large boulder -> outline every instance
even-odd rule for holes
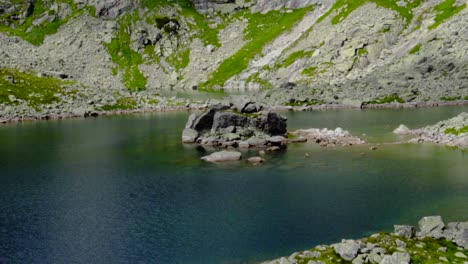
[[[442,220],[441,216],[427,216],[429,217],[424,217],[418,222],[420,230],[423,235],[429,235],[432,233],[441,233],[443,229],[445,226],[444,222]]]
[[[454,242],[459,246],[465,249],[466,250],[468,250],[468,228],[463,228],[456,233]]]
[[[195,130],[190,128],[185,128],[187,129],[184,129],[182,137],[182,142],[185,143],[195,143],[198,137],[199,133]]]
[[[357,255],[361,246],[357,241],[351,240],[344,240],[342,243],[336,244],[333,247],[336,253],[342,258],[348,261],[352,261]]]
[[[203,160],[210,162],[219,162],[236,161],[241,159],[242,155],[240,152],[234,151],[222,151],[213,153],[212,154],[201,158]]]
[[[406,252],[396,252],[391,255],[392,256],[388,255],[384,256],[384,257],[380,263],[381,264],[409,264],[410,262],[410,254]]]
[[[224,129],[230,127],[244,127],[248,125],[248,118],[245,116],[231,112],[216,112],[214,116],[211,131],[213,133],[221,129]]]
[[[287,119],[284,117],[276,113],[272,112],[264,112],[261,116],[251,121],[253,121],[253,125],[267,134],[272,136],[281,135],[285,135],[287,132]]]
[[[394,225],[394,232],[396,235],[408,238],[412,238],[415,236],[416,232],[415,228],[413,226],[403,225]]]
[[[236,110],[232,110],[226,105],[221,105],[218,107],[214,107],[198,115],[194,114],[190,115],[183,131],[182,139],[184,143],[196,143],[202,145],[206,145],[224,147],[248,147],[253,146],[257,147],[266,146],[266,144],[284,146],[289,142],[284,137],[287,132],[286,118],[272,112],[267,111],[252,113],[242,113]]]
[[[207,111],[201,114],[193,123],[192,128],[200,132],[204,131],[208,131],[212,129],[214,116],[216,113],[216,109],[215,109],[212,108]]]

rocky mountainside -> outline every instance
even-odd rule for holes
[[[468,12],[466,0],[256,0],[99,0],[0,0],[0,116],[5,118],[34,116],[40,114],[67,114],[79,109],[90,111],[145,109],[162,105],[191,103],[159,96],[168,92],[185,92],[202,91],[209,92],[250,93],[265,104],[273,106],[335,104],[352,105],[436,101],[468,100]]]

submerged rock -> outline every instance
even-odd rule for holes
[[[201,158],[203,160],[210,162],[219,162],[236,161],[241,159],[242,155],[240,152],[234,151],[222,151],[213,153],[212,154]]]

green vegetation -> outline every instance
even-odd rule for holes
[[[461,98],[461,96],[455,96],[451,97],[443,96],[445,97],[441,97],[440,100],[445,101],[451,101],[460,100]]]
[[[458,6],[454,6],[456,0],[445,0],[438,5],[433,8],[433,11],[438,13],[437,14],[434,20],[434,24],[433,24],[428,28],[432,29],[436,28],[442,23],[465,8],[466,8],[466,2],[462,5]]]
[[[301,20],[305,14],[313,9],[313,7],[307,7],[305,8],[293,10],[290,13],[279,10],[271,11],[265,14],[257,13],[252,14],[245,12],[243,12],[244,17],[248,19],[248,25],[244,32],[245,38],[248,42],[235,54],[221,63],[217,70],[212,73],[208,81],[199,85],[199,90],[210,91],[216,90],[216,88],[222,88],[225,82],[233,76],[240,73],[247,68],[250,61],[256,56],[262,53],[263,47],[284,32],[291,29],[295,24],[297,22]]]
[[[465,95],[464,100],[468,100],[468,96],[466,96]]]
[[[132,98],[121,98],[117,100],[115,104],[109,105],[104,105],[102,108],[102,110],[106,111],[121,110],[131,110],[137,108],[137,102]]]
[[[301,74],[304,75],[311,77],[313,77],[316,73],[317,67],[313,66],[302,70]]]
[[[384,97],[374,100],[369,102],[369,104],[381,104],[397,102],[398,103],[404,103],[406,102],[402,99],[396,94],[391,94],[393,95],[388,95]]]
[[[142,6],[147,8],[150,10],[156,10],[161,7],[177,4],[180,8],[181,15],[187,18],[192,18],[194,23],[194,24],[189,23],[190,29],[199,31],[199,34],[196,36],[201,38],[205,45],[210,44],[219,47],[220,45],[218,37],[218,32],[219,28],[211,28],[207,22],[205,16],[197,12],[193,4],[190,0],[177,0],[173,1],[161,0],[142,0],[141,2]]]
[[[466,255],[468,252],[467,250],[460,250],[455,244],[444,239],[437,240],[433,238],[413,239],[407,239],[406,237],[402,237],[389,234],[379,234],[378,236],[361,239],[362,243],[370,243],[379,245],[381,248],[385,249],[385,255],[391,255],[396,252],[401,252],[398,247],[396,241],[398,240],[406,244],[404,251],[410,253],[412,264],[434,264],[442,262],[439,258],[446,258],[448,263],[462,263],[463,259],[455,257],[455,252],[461,252]],[[296,256],[297,264],[306,264],[310,261],[328,263],[352,263],[343,259],[338,255],[336,253],[332,247],[326,246],[320,249],[316,248],[309,249],[313,252],[320,252],[320,256],[316,257],[304,257]],[[446,251],[438,250],[441,248],[446,248]]]
[[[190,49],[187,49],[179,53],[178,55],[177,53],[172,55],[171,57],[167,58],[167,62],[171,65],[178,70],[179,70],[183,69],[187,67],[190,61]]]
[[[59,95],[64,94],[63,87],[66,85],[71,83],[48,77],[38,77],[34,72],[21,72],[14,69],[0,68],[0,103],[15,104],[19,103],[15,100],[23,100],[27,102],[29,106],[36,107],[40,105],[53,103],[59,101]]]
[[[82,14],[86,10],[93,10],[89,8],[81,9],[77,7],[73,0],[57,0],[56,3],[63,3],[69,5],[72,11],[70,15],[63,19],[61,19],[49,5],[45,0],[38,0],[34,1],[32,12],[24,21],[23,23],[16,18],[24,12],[28,6],[27,1],[13,0],[12,3],[16,8],[15,12],[8,14],[0,14],[0,31],[8,34],[17,36],[34,45],[38,46],[42,44],[46,36],[49,35],[55,34],[62,25],[67,23],[72,17],[76,17]],[[38,23],[42,19],[44,20],[40,23]]]
[[[418,44],[409,51],[409,54],[415,54],[419,52],[422,46],[421,44]]]
[[[136,13],[133,14],[126,14],[119,19],[119,30],[116,35],[109,44],[105,44],[106,47],[111,57],[113,62],[117,64],[118,68],[123,72],[122,79],[123,82],[128,89],[134,91],[144,90],[146,87],[146,79],[137,66],[143,63],[142,56],[137,52],[131,49],[130,45],[132,40],[130,39],[132,22]]]
[[[306,57],[310,57],[313,55],[314,51],[307,51],[302,50],[291,53],[284,61],[283,61],[281,65],[277,65],[277,67],[287,67],[289,66],[299,59],[305,58]]]
[[[259,84],[262,90],[265,90],[273,88],[273,85],[269,82],[268,81],[263,79],[259,77],[259,73],[258,72],[253,74],[246,79],[246,82],[247,84],[253,82]]]
[[[361,48],[357,50],[357,52],[358,56],[362,56],[367,55],[369,54],[368,50],[365,48]]]
[[[337,24],[344,20],[347,16],[357,9],[363,5],[368,2],[374,3],[379,6],[393,10],[399,13],[405,20],[407,24],[412,20],[413,16],[412,10],[420,5],[424,1],[418,0],[409,1],[406,6],[399,6],[396,0],[337,0],[330,10],[321,17],[319,18],[317,22],[321,22],[333,12],[336,12],[336,16],[331,19],[332,24]]]
[[[464,133],[468,133],[468,126],[465,126],[459,129],[453,128],[448,128],[443,132],[446,134],[451,134],[459,136],[457,135]]]
[[[306,99],[301,101],[299,100],[292,100],[287,103],[283,104],[286,106],[300,107],[305,106],[320,105],[325,104],[325,101],[317,99]]]

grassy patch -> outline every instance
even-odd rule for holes
[[[321,105],[326,103],[322,100],[316,99],[306,99],[304,100],[292,100],[287,103],[283,104],[286,106],[300,107],[304,106]]]
[[[358,57],[359,56],[364,56],[369,54],[368,50],[365,48],[361,48],[357,50]]]
[[[40,105],[54,103],[60,100],[59,95],[64,94],[63,87],[68,83],[63,81],[49,77],[38,77],[34,72],[20,72],[14,69],[0,68],[0,103],[17,104],[16,100],[12,101],[13,97],[27,102],[29,106],[36,107]]]
[[[186,18],[193,18],[194,24],[189,23],[190,29],[199,31],[199,35],[198,33],[196,37],[200,37],[204,43],[206,45],[210,44],[218,47],[221,46],[219,42],[218,35],[218,28],[211,28],[206,21],[206,17],[202,14],[198,13],[193,4],[190,0],[177,0],[173,1],[161,0],[142,0],[141,3],[143,7],[146,7],[151,10],[156,10],[159,8],[164,6],[177,4],[181,8],[180,11],[182,15]]]
[[[167,62],[171,65],[178,70],[179,70],[183,69],[187,67],[190,61],[190,49],[187,49],[179,53],[173,55],[168,58],[167,57]]]
[[[422,46],[421,44],[418,44],[409,51],[409,54],[415,54],[419,52]]]
[[[273,88],[273,85],[269,82],[268,81],[263,79],[259,77],[259,73],[258,72],[253,74],[246,79],[246,82],[247,84],[253,82],[259,84],[262,90],[270,89]]]
[[[395,94],[391,95],[388,95],[384,97],[374,100],[368,103],[371,104],[381,104],[397,102],[398,103],[404,103],[406,102],[397,95]]]
[[[299,50],[301,51],[294,52],[289,55],[280,65],[277,65],[277,67],[287,67],[294,63],[296,61],[303,58],[312,56],[314,52],[315,51],[309,51]]]
[[[443,96],[445,97],[441,97],[440,100],[445,101],[451,101],[460,100],[461,98],[461,96],[455,96],[451,97]]]
[[[313,9],[313,6],[294,10],[290,12],[283,12],[280,10],[271,11],[265,14],[257,13],[252,14],[245,12],[243,16],[249,20],[248,25],[244,32],[245,38],[248,42],[235,54],[221,63],[217,70],[212,73],[208,81],[199,85],[199,90],[210,91],[221,89],[225,82],[234,76],[240,73],[247,68],[250,61],[256,56],[261,54],[264,46],[286,31],[291,29],[296,23],[302,19],[304,15]]]
[[[307,76],[311,77],[315,76],[317,68],[318,67],[313,66],[302,70],[301,74]]]
[[[106,111],[121,110],[131,110],[137,108],[137,102],[132,98],[121,98],[117,100],[115,104],[109,105],[104,105],[102,108],[102,110]]]
[[[447,128],[444,132],[445,134],[449,134],[458,135],[464,133],[468,133],[468,126],[465,126],[459,129],[453,128]]]
[[[20,1],[16,0],[11,2],[13,3],[17,9],[12,14],[0,14],[0,31],[4,32],[8,34],[17,36],[34,45],[38,46],[42,44],[46,36],[49,35],[55,34],[61,26],[67,23],[71,17],[77,17],[90,8],[80,9],[79,10],[73,0],[57,0],[56,3],[65,3],[71,7],[71,14],[67,17],[63,19],[59,18],[50,7],[49,1],[39,0],[34,1],[32,12],[21,24],[19,20],[13,18],[26,11],[26,1]],[[46,18],[47,15],[49,19],[44,19],[41,24],[37,22],[42,18]]]
[[[445,0],[438,5],[433,8],[433,11],[437,13],[436,17],[434,19],[434,24],[432,24],[428,29],[432,29],[436,28],[445,21],[465,8],[466,8],[466,3],[462,5],[458,6],[454,6],[456,0]]]
[[[399,6],[396,0],[337,0],[327,13],[320,17],[317,22],[320,22],[330,15],[331,13],[336,12],[336,14],[331,20],[332,24],[337,24],[344,20],[350,14],[366,3],[369,2],[374,3],[378,6],[393,10],[399,13],[405,20],[407,24],[412,20],[413,16],[412,10],[422,4],[422,0],[417,0],[409,1],[406,6]]]
[[[116,35],[109,44],[104,44],[113,61],[123,73],[122,76],[122,81],[129,90],[135,91],[144,90],[146,87],[146,79],[137,66],[143,63],[142,55],[131,49],[130,45],[131,43],[131,38],[132,22],[137,14],[126,14],[119,19],[119,30]]]

